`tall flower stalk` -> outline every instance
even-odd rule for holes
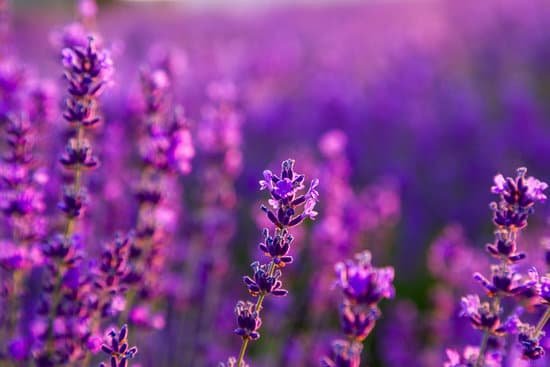
[[[88,325],[91,305],[90,292],[92,285],[81,269],[81,239],[77,232],[78,219],[82,217],[87,199],[84,176],[85,171],[98,167],[100,161],[93,153],[91,144],[86,135],[88,131],[98,125],[101,121],[98,98],[109,81],[112,69],[112,63],[108,52],[97,47],[90,37],[87,47],[75,46],[63,49],[63,64],[68,85],[68,94],[65,110],[63,115],[72,129],[64,152],[59,161],[68,173],[67,181],[59,207],[65,215],[60,233],[43,246],[42,252],[45,258],[46,270],[43,288],[44,296],[38,311],[41,316],[35,321],[35,325],[43,325],[43,331],[37,334],[38,344],[42,346],[35,358],[37,366],[63,365],[84,358],[86,352],[84,346],[90,337]]]
[[[141,75],[143,110],[139,150],[141,161],[141,169],[139,181],[135,190],[135,196],[138,202],[138,212],[136,220],[135,233],[136,239],[131,251],[132,269],[126,280],[135,285],[129,298],[130,321],[138,325],[160,329],[164,324],[164,316],[152,314],[154,308],[158,308],[163,292],[162,276],[167,274],[167,257],[170,247],[171,224],[176,218],[175,208],[170,205],[171,199],[176,200],[179,192],[177,178],[191,172],[191,161],[195,153],[188,122],[184,115],[182,107],[173,103],[170,89],[173,82],[167,70],[160,68],[143,68]]]
[[[448,351],[449,360],[459,363],[464,359],[476,367],[488,365],[497,358],[498,350],[493,350],[488,354],[492,338],[498,344],[498,338],[507,335],[517,333],[524,358],[533,360],[541,357],[544,352],[539,343],[542,328],[547,321],[548,310],[536,326],[521,323],[513,311],[508,319],[504,318],[503,300],[510,299],[518,302],[528,302],[548,308],[545,304],[545,278],[540,278],[536,270],[532,267],[527,274],[521,274],[517,269],[517,264],[526,259],[526,254],[518,249],[519,234],[527,227],[529,216],[533,213],[535,204],[547,200],[544,191],[549,185],[533,177],[526,177],[526,168],[518,168],[516,177],[505,177],[500,174],[495,177],[491,192],[497,195],[499,200],[490,204],[493,214],[493,222],[495,226],[495,242],[486,246],[486,251],[494,258],[498,260],[497,264],[491,265],[491,277],[487,278],[479,273],[474,273],[474,279],[480,283],[490,300],[482,302],[478,295],[470,295],[463,297],[461,302],[462,308],[461,315],[468,317],[473,327],[483,331],[480,347],[462,356],[454,351]]]
[[[317,187],[319,183],[318,179],[312,180],[307,191],[303,193],[305,176],[294,172],[294,161],[289,159],[282,162],[282,169],[279,177],[268,170],[264,171],[264,179],[260,181],[260,190],[265,190],[270,193],[269,206],[262,205],[261,208],[275,227],[270,234],[270,229],[263,229],[264,241],[259,244],[259,248],[269,260],[265,263],[255,262],[251,264],[253,276],[244,276],[243,280],[254,302],[239,300],[235,308],[238,326],[234,332],[242,338],[242,344],[236,362],[227,362],[238,367],[245,366],[244,358],[250,341],[259,339],[259,332],[262,322],[260,316],[266,295],[284,296],[288,293],[282,286],[282,269],[293,261],[290,251],[293,237],[290,233],[290,229],[302,223],[306,218],[315,219],[318,213],[314,210],[319,197]]]

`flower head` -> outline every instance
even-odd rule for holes
[[[321,367],[360,367],[360,357],[362,349],[362,344],[353,342],[351,343],[347,341],[343,340],[335,340],[332,344],[332,352],[330,357],[325,357],[321,359]]]
[[[443,365],[443,367],[475,367],[478,359],[479,353],[479,348],[470,346],[466,346],[462,355],[455,350],[451,349],[446,349],[447,361]],[[491,353],[487,353],[485,357],[484,366],[489,367],[502,367],[502,355],[498,352],[493,352]]]
[[[503,333],[504,329],[501,325],[499,314],[500,310],[494,310],[488,302],[481,303],[478,295],[469,295],[462,298],[460,316],[467,316],[474,328],[485,330],[498,335]]]
[[[343,332],[349,337],[358,342],[362,341],[370,334],[374,327],[377,319],[380,317],[380,311],[375,307],[365,307],[361,305],[350,305],[345,303],[340,306],[340,319]]]
[[[118,333],[114,330],[111,330],[108,334],[109,342],[102,345],[101,350],[110,356],[110,367],[128,367],[128,360],[134,358],[138,351],[137,346],[129,347],[127,338],[128,336],[128,329],[127,325],[123,325]],[[102,362],[101,367],[107,367]]]
[[[494,179],[495,185],[491,187],[491,192],[500,196],[500,202],[491,204],[494,212],[493,222],[498,226],[508,228],[513,231],[524,228],[527,224],[527,218],[532,213],[535,203],[546,201],[546,196],[543,191],[547,189],[548,184],[533,177],[526,177],[527,168],[518,168],[516,178],[506,177],[499,173]]]
[[[240,366],[237,366],[237,359],[234,357],[229,357],[226,363],[222,362],[219,363],[218,367],[249,367],[249,365],[243,361],[240,364]]]
[[[239,301],[235,308],[235,312],[237,316],[237,320],[238,328],[233,331],[244,339],[249,339],[254,340],[258,339],[260,335],[258,331],[261,326],[262,322],[256,309],[254,304],[250,302]]]
[[[517,244],[515,238],[511,235],[507,229],[503,228],[495,231],[495,243],[486,245],[487,251],[494,257],[505,261],[510,264],[512,264],[524,259],[525,259],[526,255],[525,253],[517,251]]]
[[[376,268],[371,265],[371,254],[368,250],[356,255],[356,261],[350,261],[338,263],[335,267],[338,278],[337,284],[342,290],[347,300],[352,303],[370,305],[374,305],[384,298],[393,298],[395,291],[392,283],[394,279],[394,271],[393,267]]]
[[[275,265],[279,267],[283,267],[293,261],[292,256],[288,255],[290,250],[290,246],[293,240],[293,236],[285,229],[281,230],[277,228],[273,236],[270,236],[268,229],[264,229],[263,234],[265,239],[264,242],[259,244],[259,248],[268,256],[271,258]]]
[[[505,296],[515,296],[525,298],[530,298],[536,296],[536,288],[539,278],[536,269],[530,269],[527,274],[527,276],[523,276],[509,267],[510,266],[500,265],[494,265],[491,267],[492,275],[491,280],[489,280],[479,273],[474,273],[474,279],[478,281],[487,291],[489,295],[493,295],[497,294]]]
[[[319,195],[317,188],[319,184],[319,179],[314,179],[305,193],[300,193],[304,186],[305,176],[294,171],[294,160],[289,159],[282,162],[281,174],[278,176],[267,170],[263,172],[264,179],[259,181],[260,186],[260,190],[266,190],[270,192],[272,198],[268,201],[275,213],[263,205],[262,208],[269,218],[278,228],[291,227],[297,225],[302,222],[305,218],[315,219],[318,213],[314,209],[318,201]],[[303,206],[302,212],[298,213],[299,207]]]
[[[261,295],[272,294],[276,296],[283,296],[289,292],[282,288],[282,283],[279,279],[282,274],[279,269],[272,271],[269,264],[264,264],[260,265],[257,261],[251,264],[254,273],[252,278],[248,276],[242,277],[251,295],[255,297]]]

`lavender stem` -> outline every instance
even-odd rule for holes
[[[544,314],[537,324],[535,330],[535,335],[539,335],[546,324],[550,319],[550,307],[547,307],[547,308]]]

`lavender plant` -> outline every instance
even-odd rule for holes
[[[495,226],[495,242],[486,246],[487,252],[499,262],[491,266],[491,278],[489,279],[479,273],[474,273],[474,278],[484,289],[490,301],[482,301],[477,294],[465,296],[461,301],[462,308],[461,315],[466,316],[474,328],[483,332],[480,348],[466,350],[462,358],[456,351],[448,351],[448,366],[469,365],[480,367],[497,364],[503,355],[499,350],[499,338],[512,334],[517,334],[518,341],[521,345],[523,358],[533,360],[540,358],[545,353],[540,343],[543,334],[542,330],[550,315],[548,308],[548,287],[546,277],[539,277],[535,268],[530,269],[526,276],[517,271],[517,264],[526,259],[526,255],[518,249],[519,235],[527,226],[529,216],[533,213],[535,204],[547,200],[544,191],[549,185],[533,177],[526,177],[526,168],[518,168],[516,177],[505,177],[500,174],[495,177],[491,192],[498,195],[499,201],[491,203],[490,207],[493,212],[493,222]],[[545,309],[544,314],[536,326],[520,322],[513,308],[511,316],[506,320],[502,302],[507,300],[514,300],[516,308],[522,303],[531,303]]]
[[[346,336],[347,340],[335,340],[332,345],[332,355],[321,358],[321,367],[359,367],[361,359],[362,342],[367,338],[374,328],[376,321],[381,315],[378,304],[384,298],[394,298],[395,290],[392,283],[394,279],[394,271],[393,267],[375,268],[371,263],[371,254],[368,250],[356,255],[355,261],[351,261],[337,263],[335,267],[338,279],[337,284],[344,296],[340,306],[340,318],[342,330]]]
[[[44,295],[38,309],[38,316],[34,323],[36,341],[34,358],[37,366],[63,365],[85,358],[89,337],[93,300],[90,292],[92,285],[90,279],[83,271],[81,238],[77,233],[78,220],[83,214],[87,198],[84,179],[84,171],[98,167],[99,160],[93,153],[90,141],[86,138],[86,132],[98,124],[101,120],[98,107],[98,98],[108,82],[112,71],[112,63],[108,52],[96,47],[94,40],[90,38],[86,47],[75,46],[63,50],[63,64],[68,85],[68,94],[64,116],[73,130],[68,140],[65,152],[59,160],[69,175],[59,207],[64,214],[63,229],[42,247],[42,251],[45,261],[45,271],[43,283]]]
[[[264,179],[260,181],[260,190],[267,190],[271,197],[268,201],[269,207],[262,205],[261,208],[275,227],[271,235],[269,229],[263,229],[264,241],[259,244],[259,248],[270,260],[266,263],[255,262],[251,264],[254,275],[242,277],[250,295],[254,298],[256,302],[244,301],[239,301],[235,308],[238,326],[234,332],[242,338],[242,344],[234,365],[240,367],[246,366],[244,359],[249,341],[259,339],[259,332],[262,322],[260,315],[265,297],[269,295],[278,296],[284,296],[288,293],[282,286],[282,269],[293,260],[289,253],[293,239],[289,229],[302,223],[306,218],[315,219],[318,213],[314,210],[319,197],[317,189],[319,183],[318,179],[312,180],[307,191],[303,194],[305,176],[294,172],[294,161],[289,159],[282,162],[281,175],[277,175],[268,170],[263,171]]]
[[[167,71],[162,68],[143,68],[141,75],[141,81],[143,97],[143,110],[139,151],[142,164],[141,174],[135,192],[138,203],[138,212],[135,230],[136,240],[131,249],[132,269],[127,278],[128,282],[136,286],[129,298],[130,321],[138,325],[155,328],[162,328],[164,324],[164,316],[154,310],[165,295],[159,280],[167,273],[166,269],[170,266],[166,260],[170,247],[170,224],[165,218],[176,217],[176,209],[170,206],[170,199],[177,198],[178,187],[177,176],[188,174],[191,170],[191,160],[195,153],[188,122],[184,115],[182,107],[174,103],[170,91],[172,82]]]

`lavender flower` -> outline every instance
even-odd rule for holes
[[[287,160],[282,163],[282,169],[279,177],[268,170],[264,171],[264,180],[260,180],[260,189],[269,191],[272,199],[268,200],[271,207],[276,210],[276,214],[265,206],[261,207],[271,221],[279,228],[292,227],[298,225],[306,218],[315,219],[317,213],[314,209],[319,197],[317,187],[319,183],[318,179],[312,180],[310,185],[305,194],[297,195],[299,191],[304,188],[304,175],[296,174],[293,170],[294,160]],[[297,210],[299,206],[303,206],[302,212],[298,214]]]
[[[127,325],[123,325],[118,333],[114,330],[112,330],[107,334],[111,341],[101,346],[101,350],[105,353],[110,356],[109,362],[109,366],[114,367],[127,367],[129,360],[134,358],[138,351],[137,346],[129,347],[128,338],[128,329]],[[101,363],[99,367],[107,367],[106,363]]]
[[[258,339],[261,336],[257,330],[261,327],[261,320],[258,313],[255,308],[255,304],[249,302],[239,301],[236,306],[235,310],[237,317],[237,322],[239,327],[235,329],[235,333],[243,338],[243,340],[249,339],[254,340]]]
[[[279,279],[283,273],[279,270],[273,271],[271,264],[262,264],[255,262],[251,264],[254,273],[253,278],[246,276],[242,278],[247,287],[249,292],[253,297],[264,296],[271,294],[275,296],[283,296],[289,292],[281,288],[283,283]]]
[[[242,361],[239,366],[237,363],[237,359],[234,357],[229,357],[226,363],[222,362],[219,363],[218,367],[249,367],[249,365],[243,361]]]
[[[539,275],[535,269],[530,269],[526,277],[515,270],[515,264],[526,258],[525,254],[518,252],[517,247],[518,232],[526,227],[529,215],[533,213],[535,203],[547,200],[543,191],[549,186],[533,177],[526,177],[526,168],[518,168],[516,178],[505,178],[500,174],[495,177],[491,192],[499,196],[499,203],[490,203],[493,211],[493,222],[496,226],[495,235],[495,243],[487,245],[487,252],[492,256],[500,260],[500,264],[491,266],[491,280],[478,273],[474,273],[474,278],[486,289],[488,296],[492,298],[491,302],[481,302],[477,295],[471,295],[463,298],[461,315],[469,317],[473,328],[484,330],[483,336],[477,356],[473,365],[477,367],[483,367],[486,363],[489,335],[502,336],[510,332],[506,324],[501,322],[501,315],[503,311],[500,300],[507,297],[513,297],[519,300],[526,300],[539,299],[542,289]],[[536,327],[522,326],[523,331],[519,335],[518,340],[522,346],[524,358],[538,359],[544,352],[538,342],[542,328],[550,316],[548,309]],[[457,364],[462,363],[454,353],[451,363]],[[517,322],[513,322],[514,328],[517,328]]]
[[[342,343],[337,340],[333,345],[333,352],[332,359],[326,357],[321,360],[321,365],[329,367],[336,366],[359,366],[362,343],[368,336],[374,328],[376,321],[381,315],[377,305],[384,298],[393,298],[395,293],[393,285],[394,271],[393,267],[375,268],[371,263],[372,255],[368,250],[355,255],[356,260],[336,264],[335,268],[338,278],[337,284],[343,295],[343,300],[340,307],[340,315],[342,330],[348,338],[349,342]]]
[[[361,352],[363,347],[360,343],[346,341],[344,340],[335,340],[332,344],[332,355],[329,357],[323,357],[320,364],[323,367],[359,367],[360,365]]]
[[[283,267],[293,262],[292,256],[288,255],[293,238],[288,232],[288,230],[282,230],[275,228],[274,236],[270,236],[268,228],[264,230],[264,242],[259,244],[260,250],[264,252],[265,255],[270,257],[277,266]]]
[[[98,98],[110,80],[112,69],[112,63],[108,52],[97,47],[91,37],[86,47],[76,46],[65,48],[62,52],[66,79],[68,83],[68,94],[64,116],[72,128],[65,155],[60,159],[62,165],[71,173],[69,182],[65,186],[62,200],[58,205],[65,215],[65,227],[62,233],[54,237],[42,249],[46,262],[47,270],[43,283],[45,293],[38,311],[39,316],[35,322],[46,322],[45,332],[37,336],[39,348],[36,353],[35,359],[38,366],[62,365],[87,358],[86,354],[94,323],[93,312],[98,307],[92,291],[92,283],[90,278],[83,270],[81,237],[75,234],[76,219],[82,215],[87,199],[83,178],[83,168],[96,168],[99,160],[93,156],[91,145],[86,138],[86,131],[100,122]]]
[[[534,205],[538,202],[544,202],[547,198],[543,192],[548,186],[545,182],[542,182],[533,177],[525,177],[527,169],[522,167],[517,170],[517,176],[514,178],[509,177],[505,178],[501,173],[494,177],[494,181],[495,185],[491,187],[491,192],[500,196],[500,201],[497,203],[492,203],[491,207],[494,213],[493,222],[500,228],[505,228],[512,232],[523,229],[527,224],[527,218],[533,211]]]
[[[505,329],[501,326],[501,322],[499,316],[501,309],[492,309],[492,306],[487,302],[481,303],[478,295],[471,295],[463,297],[461,303],[462,309],[460,314],[469,318],[472,324],[472,326],[478,329],[485,330],[494,335],[503,335]]]
[[[279,280],[282,274],[281,269],[292,259],[287,255],[292,238],[288,232],[288,228],[299,224],[307,217],[314,218],[318,214],[313,211],[319,195],[316,189],[318,185],[318,179],[313,180],[308,190],[302,194],[304,176],[293,172],[294,161],[290,159],[282,162],[282,171],[280,177],[275,175],[269,170],[264,171],[264,180],[260,180],[260,190],[267,189],[271,195],[269,203],[277,212],[277,216],[270,210],[262,205],[262,209],[277,228],[275,230],[275,238],[269,236],[269,230],[265,229],[263,233],[266,241],[258,247],[271,258],[265,265],[255,261],[252,265],[254,273],[253,278],[246,276],[243,279],[251,296],[257,299],[255,303],[239,301],[237,307],[239,328],[235,329],[236,334],[241,336],[243,340],[237,361],[239,367],[243,362],[249,340],[255,340],[259,338],[257,331],[261,324],[260,315],[264,299],[267,295],[282,296],[287,295],[287,291],[281,288],[283,283]],[[303,205],[302,213],[297,215],[297,209]]]
[[[392,284],[394,277],[394,270],[392,267],[376,268],[371,265],[371,254],[368,250],[356,255],[356,261],[351,261],[336,264],[335,268],[338,276],[338,284],[347,300],[354,304],[365,304],[370,306],[378,303],[384,298],[393,298],[395,291]]]
[[[444,367],[474,367],[479,357],[479,348],[469,346],[464,349],[464,351],[462,355],[455,350],[449,349],[446,352],[448,361],[443,364]],[[501,367],[502,357],[500,353],[496,352],[494,353],[490,353],[485,356],[484,365],[488,367]]]
[[[167,71],[161,68],[144,67],[141,72],[140,77],[142,93],[140,99],[142,109],[139,116],[139,141],[138,150],[141,163],[139,179],[133,191],[138,202],[138,213],[135,225],[135,240],[131,245],[129,270],[124,282],[131,285],[128,297],[128,313],[121,317],[127,316],[133,324],[148,328],[163,328],[166,324],[163,311],[159,310],[153,311],[170,292],[164,284],[163,280],[168,277],[169,269],[173,264],[168,256],[174,241],[171,236],[175,230],[166,220],[166,216],[177,220],[177,207],[171,204],[181,195],[177,177],[189,174],[191,170],[191,161],[195,154],[189,123],[181,106],[175,103],[170,86],[174,83]]]

